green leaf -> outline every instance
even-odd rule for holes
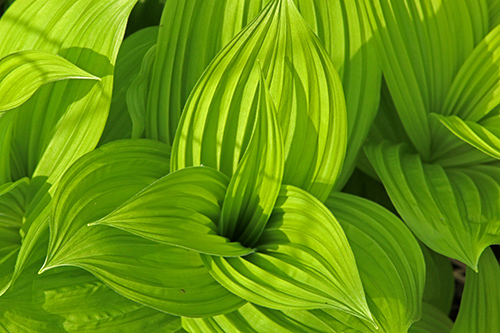
[[[0,133],[3,133],[0,136],[0,150],[1,156],[10,156],[11,145],[12,131],[13,125],[16,118],[16,114],[10,112],[8,113],[0,113]],[[11,172],[11,158],[0,158],[0,184],[3,184],[12,181]]]
[[[246,150],[228,186],[223,205],[219,225],[220,234],[232,239],[236,239],[247,246],[254,246],[262,233],[270,216],[279,193],[282,181],[284,164],[283,143],[274,105],[267,89],[265,81],[261,74],[259,87],[257,111],[253,132]]]
[[[81,79],[100,80],[100,79],[86,72],[65,59],[57,55],[42,51],[23,51],[8,55],[0,60],[0,112],[12,109],[21,105],[25,102],[41,87],[49,83],[69,79]]]
[[[462,140],[486,154],[500,160],[500,131],[498,128],[498,121],[500,118],[497,116],[490,118],[482,122],[485,125],[471,121],[464,120],[454,115],[446,117],[441,115],[433,114],[443,125],[455,135]]]
[[[460,260],[470,267],[476,270],[479,257],[485,248],[500,241],[499,234],[500,208],[492,203],[500,197],[500,175],[497,163],[486,165],[471,166],[466,168],[454,168],[446,169],[437,164],[423,163],[419,156],[407,152],[403,145],[393,145],[387,142],[376,145],[370,145],[365,150],[368,157],[387,190],[394,205],[406,223],[419,239],[433,250],[443,255]]]
[[[128,16],[136,0],[120,0],[109,3],[96,0],[50,0],[46,1],[27,0],[15,2],[0,20],[0,58],[12,53],[30,50],[37,50],[57,54],[84,70],[102,79],[100,82],[85,80],[69,80],[58,82],[41,88],[29,100],[16,110],[17,116],[13,129],[12,148],[10,154],[19,164],[12,172],[13,179],[18,179],[27,176],[41,176],[48,177],[47,181],[54,185],[71,163],[96,146],[103,129],[108,113],[113,82],[113,68]]]
[[[293,310],[283,311],[273,310],[248,303],[237,310],[229,314],[216,316],[209,318],[182,318],[182,324],[185,329],[192,333],[221,332],[240,332],[257,333],[270,331],[283,333],[294,332],[307,332],[322,333],[329,332],[333,333],[338,332],[366,332],[372,329],[368,326],[361,325],[354,329],[344,325],[331,315],[339,315],[332,310]]]
[[[452,307],[455,291],[455,279],[453,273],[453,268],[449,259],[427,248],[425,245],[421,244],[421,248],[426,262],[426,283],[424,291],[423,300],[430,305],[437,308],[444,314],[449,314]]]
[[[189,166],[204,165],[212,167],[229,176],[233,175],[248,144],[254,123],[258,86],[260,78],[253,70],[258,60],[269,85],[271,95],[277,107],[279,120],[284,140],[285,168],[283,182],[305,189],[321,200],[325,200],[331,190],[340,171],[347,138],[345,104],[340,80],[329,57],[317,38],[301,17],[291,0],[275,0],[217,56],[206,70],[194,89],[184,109],[174,143],[172,155],[172,171]]]
[[[136,80],[142,69],[142,61],[147,53],[157,42],[159,28],[157,26],[142,29],[126,38],[121,45],[117,58],[115,69],[115,74],[111,104],[108,119],[99,143],[101,145],[115,140],[131,138],[132,134],[132,122],[130,112],[127,112],[128,108],[126,98],[130,86]]]
[[[368,200],[342,193],[333,193],[326,202],[327,206],[337,218],[344,231],[351,245],[365,291],[368,304],[378,327],[374,332],[402,333],[407,331],[411,324],[420,318],[422,297],[425,281],[425,263],[419,246],[415,238],[404,223],[387,210]],[[347,324],[356,327],[351,319]]]
[[[487,6],[485,0],[469,0],[443,1],[419,0],[410,2],[387,0],[366,0],[369,15],[382,65],[383,72],[400,118],[413,144],[424,159],[428,159],[431,152],[431,132],[427,117],[428,113],[434,111],[439,112],[442,108],[446,95],[459,68],[477,43],[483,38],[487,31]]]
[[[28,276],[20,280],[18,284],[0,299],[0,327],[9,332],[39,332],[43,331],[58,332],[73,332],[90,331],[95,332],[126,331],[174,332],[176,327],[180,327],[180,318],[162,313],[129,300],[111,290],[96,278],[83,270],[76,268],[64,268],[55,270],[41,276]]]
[[[439,309],[428,303],[424,301],[422,308],[423,309],[422,318],[411,326],[408,332],[411,333],[449,333],[452,331],[453,323],[451,319],[444,313]]]
[[[226,176],[210,168],[202,167],[191,167],[171,173],[155,182],[123,204],[113,212],[91,225],[105,225],[112,226],[151,240],[203,253],[221,256],[242,256],[254,252],[252,248],[247,248],[220,235],[216,224],[220,217],[222,205],[229,181]]]
[[[500,269],[499,264],[492,250],[488,247],[481,257],[477,273],[468,268],[466,274],[466,281],[459,312],[452,331],[453,333],[470,332],[495,332],[500,331],[500,318],[498,314],[500,310]]]
[[[100,225],[88,227],[87,224],[103,218],[140,191],[168,172],[168,147],[158,142],[147,140],[128,140],[112,142],[84,156],[69,169],[61,181],[56,194],[53,214],[51,218],[51,240],[46,262],[42,271],[58,266],[68,265],[82,267],[90,272],[117,292],[135,301],[168,313],[186,316],[210,316],[232,311],[243,305],[244,301],[230,293],[216,282],[207,271],[197,253],[177,247],[156,243],[115,228]]]
[[[258,252],[244,257],[228,258],[202,255],[202,259],[212,275],[219,283],[235,294],[257,305],[279,310],[329,308],[343,311],[367,320],[372,321],[352,251],[341,227],[327,208],[310,194],[293,186],[285,185],[281,191],[270,219],[257,245]]]
[[[165,4],[160,25],[160,32],[158,38],[158,56],[154,67],[150,90],[146,123],[146,137],[172,144],[174,139],[181,114],[188,97],[199,78],[217,53],[245,26],[256,17],[268,0],[169,0]],[[194,51],[197,56],[187,56]]]

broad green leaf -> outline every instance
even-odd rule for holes
[[[27,50],[37,50],[57,54],[84,70],[102,79],[99,83],[91,80],[68,80],[54,83],[41,88],[25,103],[14,111],[18,114],[13,128],[12,148],[10,153],[14,161],[20,163],[12,171],[13,178],[18,179],[27,176],[45,176],[50,184],[54,185],[68,166],[81,156],[95,147],[102,132],[108,113],[113,82],[113,68],[128,16],[136,0],[121,0],[110,2],[104,2],[97,0],[51,0],[45,1],[25,0],[15,2],[0,20],[0,57]]]
[[[172,169],[177,170],[189,166],[201,164],[215,168],[229,176],[233,174],[248,144],[254,123],[257,89],[260,78],[253,70],[258,60],[268,83],[271,95],[276,104],[285,147],[285,168],[283,182],[305,189],[322,200],[326,199],[340,171],[347,136],[345,104],[340,80],[329,57],[317,38],[300,16],[292,0],[275,0],[270,3],[257,19],[248,26],[215,58],[196,85],[183,112],[173,147],[172,158]]]
[[[9,110],[19,106],[25,102],[41,87],[49,83],[69,79],[83,79],[98,80],[100,79],[86,72],[60,56],[42,51],[23,51],[8,55],[0,60],[0,112]]]
[[[99,144],[102,145],[111,141],[122,139],[131,138],[132,134],[132,122],[130,112],[127,112],[128,108],[126,98],[128,90],[131,85],[140,73],[142,68],[142,62],[147,52],[156,44],[158,36],[159,27],[150,27],[138,31],[125,39],[121,45],[117,58],[115,69],[115,74],[111,104],[108,119],[101,138]]]
[[[395,207],[415,235],[431,249],[443,255],[460,260],[470,267],[476,270],[479,257],[485,248],[500,241],[499,231],[500,211],[498,205],[493,204],[500,196],[500,174],[497,163],[459,168],[446,169],[437,164],[423,163],[418,155],[409,153],[403,145],[394,145],[383,141],[380,145],[369,145],[365,151],[387,190]]]
[[[498,314],[500,310],[500,269],[499,264],[492,250],[488,247],[481,256],[477,273],[468,268],[466,274],[466,281],[459,312],[452,331],[453,333],[486,332],[495,332],[500,331],[500,318]]]
[[[204,167],[191,167],[171,173],[155,182],[123,204],[117,209],[91,225],[105,225],[112,226],[151,240],[203,253],[220,256],[242,256],[254,252],[252,248],[247,248],[240,244],[220,235],[217,225],[221,212],[221,208],[229,181],[225,175],[213,169]]]
[[[293,186],[285,185],[281,191],[270,219],[257,245],[257,252],[244,257],[228,258],[202,255],[202,259],[214,278],[227,289],[254,304],[278,310],[327,308],[339,310],[372,322],[372,320],[352,251],[342,229],[334,217],[322,203],[306,192]]]
[[[449,333],[452,331],[453,323],[451,319],[444,313],[439,309],[428,303],[424,301],[422,307],[423,311],[422,314],[422,318],[411,326],[408,332],[411,333]]]
[[[269,331],[283,333],[296,332],[327,333],[343,332],[341,333],[365,332],[370,331],[371,327],[364,325],[360,320],[360,325],[353,328],[345,325],[334,317],[341,313],[331,310],[293,310],[283,311],[273,310],[248,303],[237,310],[229,314],[216,316],[209,318],[182,318],[182,324],[185,329],[191,333],[222,332],[232,333],[236,332],[257,333]]]
[[[21,242],[22,238],[21,233],[25,207],[26,209],[26,193],[30,182],[25,178],[14,183],[6,183],[0,187],[0,296],[9,288],[13,274],[18,252],[21,246]]]
[[[146,137],[162,141],[168,144],[173,143],[182,110],[194,86],[206,68],[215,56],[241,29],[254,19],[269,0],[168,0],[163,11],[158,39],[157,59],[154,67],[149,98],[146,123]],[[194,52],[197,56],[189,56]]]
[[[42,273],[53,267],[67,265],[82,267],[90,272],[117,292],[135,301],[168,313],[186,316],[210,316],[232,311],[243,305],[244,301],[230,293],[216,282],[207,271],[197,253],[177,247],[156,243],[115,228],[100,225],[88,227],[87,224],[97,221],[110,213],[138,192],[160,178],[168,172],[168,146],[149,140],[127,140],[110,143],[84,156],[71,167],[62,179],[55,197],[54,211],[51,220],[51,240],[48,255]]]
[[[444,257],[429,249],[425,245],[421,244],[421,248],[426,262],[426,283],[423,298],[424,302],[437,308],[444,314],[449,314],[452,307],[455,291],[455,279],[453,275],[453,268],[448,258]]]
[[[272,212],[281,187],[284,163],[283,142],[276,114],[276,110],[266,87],[265,79],[261,76],[259,87],[257,111],[253,132],[246,150],[236,170],[229,183],[222,208],[219,224],[220,233],[230,239],[236,239],[247,246],[254,246],[261,235]]]
[[[484,153],[496,159],[500,159],[500,131],[498,127],[498,122],[500,118],[497,116],[490,118],[480,123],[477,123],[472,121],[464,120],[454,115],[446,117],[441,115],[433,114],[446,128],[459,138]]]
[[[414,146],[424,159],[429,158],[431,151],[431,133],[427,117],[428,112],[440,112],[449,89],[459,68],[475,46],[486,35],[488,21],[486,0],[459,0],[455,1],[435,0],[398,1],[386,0],[366,0],[367,7],[385,77],[399,116]]]
[[[139,73],[132,83],[131,83],[126,96],[127,104],[132,122],[132,138],[139,138],[143,136],[145,128],[145,123],[147,103],[150,81],[151,83],[152,72],[156,57],[156,45],[153,45],[146,53],[142,61],[141,69]]]
[[[372,332],[385,332],[389,333],[406,332],[412,323],[419,319],[422,311],[421,306],[425,280],[425,262],[419,246],[415,238],[404,223],[387,210],[376,204],[365,199],[342,193],[333,193],[325,203],[339,221],[351,245],[365,291],[368,304],[379,329]],[[352,318],[347,324],[356,325]]]
[[[122,331],[174,332],[181,325],[180,318],[162,313],[129,300],[111,290],[96,278],[83,270],[78,268],[62,268],[40,276],[29,276],[24,278],[11,290],[0,299],[0,328],[9,332],[78,332],[85,331],[99,332]]]

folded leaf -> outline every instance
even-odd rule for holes
[[[500,269],[499,264],[492,250],[488,247],[481,256],[477,273],[468,268],[466,274],[466,282],[459,312],[452,331],[453,333],[470,332],[496,332],[500,330],[500,318],[498,314],[500,310]]]
[[[345,233],[354,254],[366,295],[367,302],[379,329],[369,331],[393,333],[400,332],[407,332],[411,324],[419,319],[422,311],[421,306],[425,280],[425,263],[419,246],[415,238],[404,223],[387,210],[376,204],[365,199],[342,193],[333,193],[326,202],[327,206],[337,218]],[[352,319],[345,324],[355,327],[355,323]]]
[[[151,240],[203,253],[221,256],[242,256],[254,252],[252,248],[247,248],[237,242],[233,242],[227,238],[219,235],[217,224],[220,217],[222,205],[229,181],[225,175],[210,168],[202,167],[191,167],[171,173],[155,182],[134,196],[115,210],[91,225],[105,225],[112,226]]]
[[[99,83],[89,80],[69,80],[58,82],[41,88],[25,103],[14,111],[18,114],[13,129],[11,156],[20,163],[12,171],[13,178],[18,179],[27,176],[39,176],[48,177],[47,181],[54,185],[71,163],[96,146],[103,129],[108,113],[113,82],[113,68],[128,16],[136,0],[121,0],[108,3],[97,0],[50,0],[46,1],[27,0],[15,2],[0,20],[0,57],[25,50],[37,50],[57,54],[84,70],[102,79]]]
[[[0,60],[0,112],[12,109],[21,105],[25,102],[42,86],[52,82],[70,79],[83,79],[98,80],[100,79],[86,72],[65,59],[57,55],[42,51],[23,51],[8,55]]]
[[[180,318],[162,313],[129,300],[111,290],[96,278],[82,269],[65,267],[40,276],[29,276],[18,281],[17,285],[0,299],[0,327],[10,332],[39,332],[43,331],[58,332],[73,332],[90,331],[94,332],[129,331],[174,332],[175,326],[180,327]]]
[[[423,298],[424,302],[437,308],[445,315],[449,314],[452,307],[455,291],[455,279],[453,273],[453,268],[449,259],[427,248],[425,245],[421,244],[421,248],[425,258],[426,266],[426,280]]]
[[[161,141],[169,144],[173,143],[181,113],[188,97],[199,78],[217,53],[245,26],[254,19],[269,0],[169,0],[165,4],[160,25],[160,32],[158,38],[158,56],[154,67],[149,96],[146,125],[146,137]],[[186,56],[192,52],[196,52],[196,56]]]
[[[283,143],[274,105],[267,89],[265,81],[261,74],[259,87],[257,111],[253,132],[246,150],[228,186],[222,209],[219,225],[220,233],[231,239],[236,239],[247,246],[254,246],[262,233],[270,216],[279,193],[283,175],[284,158],[283,151]]]
[[[244,257],[228,258],[202,255],[202,259],[212,275],[218,282],[235,294],[257,305],[279,310],[329,308],[343,311],[367,320],[372,321],[352,251],[341,227],[327,208],[310,194],[293,186],[283,186],[270,219],[257,245],[258,252]]]
[[[126,38],[121,45],[117,58],[115,69],[112,97],[108,119],[99,143],[101,145],[115,140],[131,138],[132,132],[132,122],[130,112],[127,112],[128,108],[126,98],[127,93],[130,86],[135,80],[141,71],[143,58],[146,54],[157,42],[159,27],[155,26],[142,29]]]
[[[484,126],[479,123],[462,119],[454,115],[445,117],[437,114],[433,114],[444,126],[459,138],[474,147],[478,149],[484,153],[497,159],[500,159],[500,131],[497,124],[493,124],[497,126],[492,126],[488,123],[492,123],[492,120],[498,122],[498,118],[486,120],[487,126]]]
[[[431,133],[427,117],[428,112],[441,110],[447,93],[459,68],[477,43],[483,38],[487,31],[487,6],[485,0],[430,1],[432,0],[403,1],[383,0],[379,1],[369,0],[366,2],[369,15],[382,65],[383,72],[400,118],[413,144],[424,159],[429,158],[431,151]]]
[[[443,255],[460,260],[470,267],[476,270],[479,257],[485,248],[500,241],[499,231],[500,211],[499,206],[490,204],[500,197],[500,178],[498,164],[472,166],[467,168],[445,169],[437,164],[424,164],[419,156],[408,153],[402,145],[393,145],[387,142],[376,145],[370,145],[365,150],[368,157],[387,190],[393,203],[405,222],[420,240],[433,250]]]
[[[89,271],[117,292],[135,301],[168,313],[186,316],[211,316],[232,311],[243,305],[244,301],[230,293],[216,282],[207,271],[197,253],[172,246],[156,243],[115,228],[100,225],[88,227],[87,224],[98,220],[110,213],[138,192],[168,172],[168,145],[148,140],[127,140],[113,142],[85,155],[70,168],[62,179],[55,197],[55,207],[51,220],[51,240],[47,260],[41,272],[57,266],[68,265],[81,267]]]
[[[422,308],[423,309],[422,318],[411,326],[408,332],[411,333],[449,333],[452,331],[453,323],[451,319],[444,313],[439,309],[428,303],[424,301]]]
[[[305,189],[322,200],[326,199],[340,171],[347,138],[345,104],[340,80],[329,57],[317,38],[301,17],[291,0],[273,0],[263,11],[260,16],[248,26],[214,59],[196,85],[183,112],[173,147],[172,158],[172,171],[189,166],[204,165],[215,168],[229,176],[233,175],[248,144],[254,123],[259,77],[253,70],[258,60],[268,83],[271,95],[276,104],[285,147],[285,168],[283,182]]]

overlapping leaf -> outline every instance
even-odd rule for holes
[[[230,291],[255,304],[274,309],[303,309],[330,308],[346,312],[369,321],[372,319],[365,297],[353,254],[341,227],[330,212],[316,199],[307,192],[286,184],[281,191],[270,219],[257,245],[258,252],[245,257],[227,258],[202,255],[203,260],[213,277]]]
[[[46,52],[40,51],[23,51],[8,55],[0,60],[0,112],[12,109],[21,105],[29,99],[39,88],[48,83],[70,79],[83,79],[98,80],[100,79],[86,72],[60,56]]]
[[[487,31],[487,5],[485,0],[434,1],[428,0],[408,1],[366,0],[370,21],[375,31],[375,36],[385,78],[394,101],[399,116],[407,133],[413,144],[424,159],[429,159],[431,152],[431,131],[427,118],[429,112],[440,112],[446,95],[459,68],[477,43],[483,38]]]
[[[423,163],[419,156],[406,152],[403,145],[394,145],[386,142],[367,147],[366,152],[372,164],[385,186],[393,203],[403,219],[419,239],[436,252],[460,260],[475,270],[480,255],[486,247],[499,241],[500,213],[498,206],[494,204],[500,193],[498,164],[482,165],[459,169],[444,169],[440,165]]]
[[[140,73],[142,68],[142,62],[145,56],[152,47],[156,45],[159,27],[149,27],[139,31],[126,38],[121,45],[120,50],[117,57],[112,98],[108,119],[99,144],[101,145],[114,140],[131,138],[132,132],[132,121],[130,112],[127,112],[128,108],[126,97],[130,87]]]
[[[0,22],[0,56],[3,57],[12,53],[29,50],[37,50],[57,54],[84,70],[102,79],[101,83],[87,80],[74,80],[58,82],[39,89],[31,99],[15,110],[17,117],[13,129],[12,148],[10,155],[14,159],[12,173],[14,180],[26,176],[47,176],[50,184],[56,182],[67,167],[80,156],[94,148],[101,134],[108,112],[113,79],[113,66],[124,31],[128,15],[136,0],[124,0],[109,2],[94,0],[75,1],[69,0],[62,2],[58,0],[40,1],[16,1],[5,14]]]
[[[489,23],[490,30],[493,30],[500,22],[500,2],[496,0],[487,0],[488,5]]]
[[[275,202],[281,187],[284,166],[283,143],[275,108],[268,91],[262,74],[259,87],[257,111],[253,132],[246,150],[228,186],[222,209],[219,225],[221,234],[231,239],[236,239],[243,244],[250,246],[255,245],[263,231],[274,207]]]
[[[43,271],[56,266],[65,265],[79,266],[89,271],[117,292],[135,301],[166,312],[186,316],[209,316],[232,311],[242,305],[244,301],[230,293],[213,280],[206,270],[197,253],[176,247],[152,242],[115,228],[97,225],[88,228],[87,224],[98,220],[110,213],[142,189],[167,173],[169,163],[167,145],[147,140],[129,140],[110,143],[86,155],[71,167],[62,180],[55,198],[55,208],[51,221],[51,239],[48,256]]]
[[[257,88],[260,77],[252,74],[255,62],[260,59],[263,72],[267,80],[272,97],[276,104],[285,146],[285,161],[284,182],[306,189],[322,200],[327,197],[339,173],[346,144],[346,116],[341,83],[330,59],[316,37],[301,17],[291,0],[276,0],[271,2],[255,20],[217,56],[205,72],[192,93],[183,113],[173,148],[172,169],[177,170],[189,166],[202,164],[213,167],[229,176],[233,175],[249,141],[255,113]]]
[[[468,268],[466,275],[466,283],[460,309],[454,326],[452,331],[453,333],[470,332],[495,332],[500,330],[500,317],[497,315],[500,309],[500,286],[499,282],[500,276],[500,269],[499,264],[491,249],[486,249],[481,257],[478,268],[479,272],[477,273]]]
[[[79,332],[83,331],[102,332],[130,330],[157,332],[175,332],[181,325],[180,318],[162,313],[129,300],[111,290],[96,278],[88,273],[78,268],[63,268],[46,273],[41,276],[30,276],[21,280],[16,286],[15,290],[11,290],[0,299],[0,328],[9,332],[38,332],[42,331],[59,332]]]
[[[419,319],[422,311],[421,306],[425,277],[425,263],[417,241],[402,221],[385,209],[370,201],[342,193],[333,193],[325,204],[335,215],[345,232],[353,251],[366,294],[368,304],[379,329],[369,331],[393,333],[407,331],[411,324]],[[352,318],[345,323],[354,329],[360,325]]]

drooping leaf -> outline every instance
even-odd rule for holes
[[[426,281],[423,298],[424,302],[437,308],[445,315],[449,314],[452,307],[455,291],[455,280],[453,274],[453,268],[449,259],[427,248],[425,245],[421,244],[421,248],[425,258],[426,266]]]
[[[257,111],[253,132],[246,150],[228,186],[222,209],[219,225],[220,234],[232,239],[236,239],[247,246],[254,246],[262,233],[273,209],[281,187],[284,163],[283,142],[276,114],[276,110],[270,96],[264,79],[261,74],[259,87]]]
[[[8,55],[0,60],[0,112],[12,109],[21,105],[25,102],[41,87],[49,83],[69,79],[81,79],[98,80],[100,79],[84,71],[65,59],[57,55],[42,51],[23,51]]]
[[[155,182],[123,204],[113,212],[91,225],[105,225],[112,226],[151,240],[203,253],[221,256],[242,256],[254,252],[252,248],[247,248],[240,244],[220,235],[216,224],[220,217],[222,205],[229,181],[225,175],[213,169],[204,167],[191,167],[171,173]]]
[[[485,0],[433,1],[429,0],[403,1],[381,0],[382,1],[368,0],[366,3],[371,24],[374,30],[374,34],[385,77],[399,116],[414,146],[424,159],[428,159],[431,152],[431,132],[427,118],[429,112],[441,112],[446,95],[459,68],[475,46],[484,36],[488,29],[487,5]]]
[[[96,278],[83,270],[78,268],[61,268],[40,276],[28,276],[19,281],[17,285],[0,299],[0,327],[9,332],[39,332],[43,331],[58,332],[73,332],[90,331],[94,332],[127,331],[175,332],[175,328],[180,326],[180,318],[162,313],[129,300],[111,290]]]
[[[500,330],[500,318],[498,314],[500,310],[500,269],[498,261],[490,248],[487,248],[481,256],[477,273],[468,268],[466,274],[466,281],[459,312],[452,330],[453,333],[486,332],[496,332]]]
[[[326,202],[327,206],[337,218],[345,233],[354,254],[366,295],[367,302],[379,329],[370,331],[391,333],[402,332],[407,332],[411,324],[419,319],[422,311],[421,305],[425,279],[425,262],[419,246],[416,240],[404,223],[387,210],[368,200],[342,193],[333,193]],[[347,324],[355,325],[355,321],[351,320]]]
[[[172,170],[201,164],[215,168],[229,176],[233,174],[248,144],[253,126],[255,113],[257,88],[260,78],[252,69],[259,60],[272,97],[276,104],[285,147],[285,168],[283,182],[305,189],[321,200],[325,199],[331,190],[340,171],[347,136],[345,104],[340,80],[326,51],[301,17],[291,0],[274,0],[266,7],[258,18],[248,26],[215,58],[196,85],[183,112],[174,143],[172,155]]]
[[[61,181],[55,199],[55,207],[51,220],[51,242],[46,262],[42,271],[58,266],[69,265],[81,267],[89,271],[117,292],[135,301],[168,313],[186,316],[210,316],[232,311],[243,305],[244,301],[230,293],[216,282],[207,271],[197,253],[177,247],[156,243],[115,228],[99,225],[90,227],[86,225],[103,218],[140,191],[168,172],[168,146],[149,140],[128,140],[112,142],[84,156],[69,169]]]
[[[102,79],[99,83],[91,80],[73,80],[57,82],[41,88],[25,103],[15,110],[17,116],[13,129],[12,148],[10,154],[17,163],[11,173],[15,180],[26,176],[46,176],[49,183],[55,184],[66,168],[79,157],[95,147],[102,132],[108,112],[113,81],[113,68],[128,16],[136,0],[122,0],[110,2],[104,2],[96,0],[53,0],[45,1],[27,0],[15,2],[0,20],[0,57],[17,52],[29,50],[37,50],[57,54],[84,70]]]
[[[449,317],[439,309],[428,303],[424,301],[422,308],[422,318],[411,326],[408,332],[411,333],[449,333],[452,331],[453,323]]]
[[[499,241],[500,211],[498,205],[491,204],[500,197],[500,178],[497,164],[482,165],[460,168],[446,169],[437,164],[423,163],[418,155],[407,152],[403,145],[394,145],[385,141],[378,145],[369,145],[365,151],[387,190],[393,203],[405,222],[420,240],[433,250],[443,255],[460,260],[475,270],[480,255],[486,247]]]
[[[117,58],[115,69],[115,76],[110,110],[108,119],[99,143],[101,145],[115,140],[131,138],[132,134],[132,122],[130,112],[127,112],[128,108],[126,98],[129,87],[134,82],[141,71],[142,66],[142,62],[147,52],[156,44],[158,36],[159,27],[149,27],[136,32],[125,39],[121,45]]]
[[[227,289],[254,304],[278,310],[328,308],[343,311],[372,322],[353,254],[342,229],[328,209],[310,194],[293,186],[284,185],[281,191],[268,224],[257,244],[257,252],[244,257],[228,258],[202,255],[202,259],[214,278]]]

